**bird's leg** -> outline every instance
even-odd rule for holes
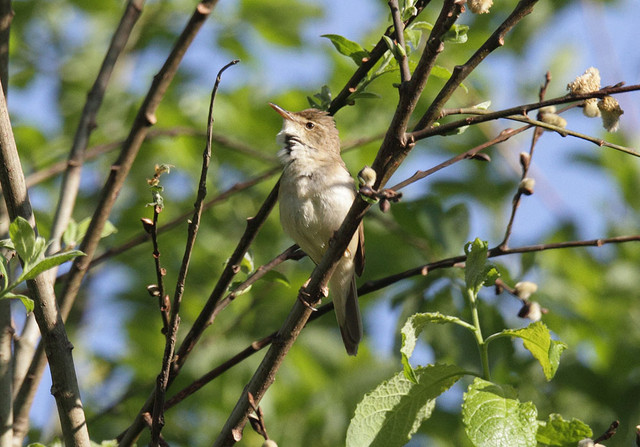
[[[297,297],[300,302],[305,306],[313,311],[317,311],[317,309],[310,304],[308,300],[312,296],[305,290],[310,281],[310,277],[303,285],[299,291],[299,293]],[[328,297],[328,287],[324,286],[321,291],[324,298]]]

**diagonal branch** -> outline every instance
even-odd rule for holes
[[[217,0],[202,0],[196,7],[189,21],[185,26],[161,69],[155,77],[149,90],[137,114],[128,137],[123,144],[119,157],[112,167],[108,178],[97,202],[97,206],[85,237],[79,248],[87,255],[80,260],[76,258],[72,265],[60,298],[60,310],[63,321],[67,317],[74,302],[85,274],[98,246],[104,226],[111,212],[113,206],[140,148],[150,128],[157,120],[155,113],[167,89],[175,76],[183,56],[213,8],[217,4]],[[25,380],[18,394],[14,410],[27,420],[30,405],[33,399],[36,387],[44,370],[43,350],[39,347],[29,369],[29,381]]]
[[[295,303],[286,320],[281,327],[275,339],[249,383],[245,388],[214,444],[215,447],[229,446],[234,444],[242,438],[242,431],[252,410],[248,398],[250,392],[256,403],[260,401],[274,380],[275,376],[285,357],[312,313],[312,307],[320,302],[329,279],[370,205],[358,196],[322,259],[313,271],[307,285],[301,290]],[[403,135],[410,116],[428,77],[428,71],[436,54],[422,57],[411,81],[404,83],[406,90],[400,90],[400,98],[395,115],[373,165],[378,177],[376,187],[384,183],[397,168],[410,149],[406,147]],[[432,51],[434,47],[440,48],[443,36],[455,21],[461,11],[461,7],[453,0],[446,0],[430,37],[431,44],[426,46],[425,53]],[[382,163],[382,158],[388,162]]]
[[[468,75],[494,50],[504,45],[506,34],[519,22],[526,16],[530,14],[538,0],[520,0],[512,12],[496,30],[464,65],[456,66],[451,76],[422,117],[416,126],[414,130],[420,130],[432,125],[438,118],[440,111],[451,96]]]
[[[170,409],[206,385],[225,372],[270,344],[276,339],[278,332],[273,332],[248,346],[237,354],[217,366],[178,392],[166,402],[165,410]],[[507,249],[494,248],[489,251],[488,257],[492,258],[516,254],[529,253],[550,250],[584,247],[598,247],[609,244],[615,244],[633,242],[640,242],[640,235],[633,235],[587,240],[570,241],[555,243],[524,246]],[[466,260],[466,256],[462,255],[444,259],[423,265],[379,279],[366,282],[358,290],[358,296],[364,296],[406,279],[417,276],[425,276],[430,272],[459,265]],[[313,321],[333,310],[333,301],[321,306],[310,316],[309,321]]]
[[[42,273],[32,280],[26,281],[35,304],[34,312],[42,337],[50,367],[53,384],[51,390],[55,398],[65,443],[69,445],[89,447],[90,443],[85,416],[80,396],[70,343],[57,305],[51,277],[48,273]],[[0,181],[9,213],[10,218],[23,217],[35,228],[35,221],[28,195],[17,149],[11,127],[5,97],[0,85]]]
[[[175,344],[180,321],[179,312],[189,265],[199,227],[207,190],[206,185],[208,172],[212,151],[212,130],[214,121],[213,108],[216,95],[221,79],[222,73],[231,66],[237,64],[240,60],[234,60],[223,67],[218,73],[211,95],[207,125],[207,139],[203,156],[200,180],[192,217],[188,229],[188,235],[184,253],[175,289],[169,324],[166,328],[166,340],[161,372],[158,376],[155,393],[150,446],[155,447],[159,444],[161,430],[164,424],[164,405],[165,395],[169,380],[170,369],[174,359]]]

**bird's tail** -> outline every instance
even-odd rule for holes
[[[347,272],[340,272],[341,269],[337,269],[330,281],[330,292],[334,303],[335,311],[342,337],[347,353],[354,356],[357,354],[358,347],[363,335],[363,330],[361,317],[359,307],[355,277],[350,269],[345,269]]]

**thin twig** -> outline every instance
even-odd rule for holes
[[[260,365],[241,395],[214,444],[217,447],[233,445],[242,437],[242,432],[251,411],[247,397],[250,392],[258,404],[275,379],[276,374],[285,357],[313,312],[312,307],[322,299],[323,292],[329,279],[370,205],[358,196],[333,239],[333,243],[327,250],[322,259],[313,271],[307,285],[300,291],[292,309],[279,331],[276,340],[265,355]],[[385,139],[373,165],[378,177],[376,188],[384,183],[400,163],[410,148],[406,147],[402,138],[396,138],[404,133],[414,102],[418,100],[414,95],[416,90],[422,92],[428,76],[416,76],[416,72],[408,85],[407,90],[400,93],[400,100],[392,123],[388,130]],[[439,18],[432,32],[437,29],[436,39],[440,40],[452,23],[451,15],[457,16],[462,8],[453,2],[446,0]],[[381,155],[385,157],[391,155],[389,163],[381,164]],[[414,90],[408,90],[413,85]]]
[[[408,59],[406,52],[406,48],[404,36],[404,24],[402,20],[400,11],[399,9],[398,0],[389,0],[388,3],[390,9],[393,22],[395,39],[398,45],[403,50],[401,60],[399,61],[401,82],[403,83],[410,81],[411,75]]]
[[[85,274],[98,246],[103,229],[119,193],[150,127],[155,124],[157,120],[155,113],[167,89],[174,77],[184,54],[213,8],[217,4],[217,0],[203,0],[196,7],[194,12],[176,42],[159,73],[155,76],[151,86],[136,116],[128,137],[123,145],[118,159],[111,168],[109,176],[97,201],[97,205],[85,236],[79,248],[87,256],[75,259],[71,266],[67,280],[64,284],[59,303],[62,320],[66,319],[74,302]],[[45,361],[42,348],[38,348],[28,371],[30,380],[25,380],[19,391],[16,401],[19,405],[18,411],[26,420],[37,385],[45,369]]]
[[[355,91],[360,83],[367,75],[384,55],[388,49],[385,39],[381,37],[374,47],[369,53],[368,59],[364,60],[339,93],[334,97],[328,110],[331,115],[335,115],[340,109],[348,104],[350,95]],[[431,0],[420,0],[415,3],[417,14],[408,19],[404,24],[404,28],[414,21],[422,10],[429,4]],[[390,38],[393,34],[393,28],[388,28],[384,34]]]
[[[157,294],[158,300],[158,308],[159,308],[163,325],[162,333],[166,334],[169,324],[169,314],[168,297],[165,292],[164,277],[166,275],[166,271],[162,266],[160,260],[161,255],[159,249],[157,227],[158,229],[158,220],[161,209],[157,204],[154,208],[152,225],[150,225],[149,230],[153,248],[152,256],[154,260],[154,265],[156,274],[157,290],[153,293]]]
[[[597,91],[585,94],[578,94],[566,95],[534,103],[521,105],[514,107],[493,112],[484,112],[474,108],[464,109],[470,111],[474,110],[479,114],[464,119],[443,124],[439,126],[430,126],[434,123],[430,123],[428,127],[417,129],[410,133],[411,138],[416,141],[435,135],[442,135],[450,133],[461,127],[492,121],[499,118],[504,118],[514,116],[523,116],[530,111],[553,105],[564,104],[579,102],[591,98],[600,98],[607,96],[640,90],[640,84],[634,84],[636,85],[607,87]]]
[[[237,354],[219,365],[175,394],[165,405],[165,410],[173,407],[233,367],[270,344],[276,339],[278,332],[273,332],[248,346]],[[406,279],[417,276],[425,276],[430,272],[440,269],[453,267],[465,261],[467,257],[463,255],[444,259],[423,265],[386,277],[364,283],[358,290],[358,296],[362,297]],[[489,251],[488,256],[491,258],[510,255],[560,249],[594,246],[598,247],[608,244],[634,242],[640,242],[640,235],[589,240],[571,241],[549,244],[542,244],[518,247],[510,249],[501,249],[495,248]],[[313,312],[308,321],[313,321],[333,310],[333,301],[317,308],[317,312]]]
[[[499,135],[492,139],[465,152],[449,159],[427,170],[419,170],[409,178],[389,188],[394,191],[397,191],[417,181],[435,173],[462,160],[473,158],[477,154],[483,150],[488,148],[494,145],[505,141],[518,134],[531,128],[531,125],[527,125],[516,129],[504,129]]]
[[[513,224],[515,220],[515,216],[519,207],[524,190],[518,187],[512,200],[512,210],[505,230],[505,234],[503,239],[499,246],[504,249],[508,247],[508,242],[512,232]],[[520,155],[520,162],[522,170],[521,181],[525,179],[528,175],[535,147],[539,139],[543,132],[543,129],[539,127],[535,127],[532,137],[528,156]],[[551,76],[549,71],[546,72],[544,84],[541,87],[539,93],[539,101],[544,101],[547,89],[551,80]]]
[[[217,75],[211,95],[207,125],[207,139],[204,151],[200,179],[193,214],[188,229],[188,236],[175,290],[173,303],[171,309],[171,317],[166,334],[166,340],[161,372],[157,379],[152,420],[151,440],[150,447],[156,447],[160,440],[160,435],[164,422],[164,407],[165,395],[169,379],[170,368],[173,361],[177,333],[180,321],[179,312],[189,266],[199,227],[202,213],[204,200],[207,192],[206,184],[212,151],[212,132],[214,120],[213,109],[216,96],[223,72],[230,67],[237,64],[240,60],[234,60],[221,68]]]
[[[510,30],[533,10],[537,0],[520,0],[512,12],[494,32],[480,47],[470,58],[465,64],[455,67],[452,74],[422,117],[414,129],[413,135],[414,141],[419,139],[416,131],[427,128],[433,124],[439,117],[440,111],[448,100],[470,73],[492,52],[504,44],[506,34]]]
[[[179,373],[186,360],[204,331],[210,324],[211,318],[219,301],[227,290],[239,268],[239,264],[277,201],[279,185],[279,180],[275,185],[255,216],[255,217],[247,219],[247,225],[245,231],[228,261],[205,305],[196,319],[176,353],[170,374],[168,385],[172,382]],[[133,444],[144,427],[142,414],[150,410],[153,400],[152,395],[143,405],[133,422],[119,438],[120,446],[129,446]]]

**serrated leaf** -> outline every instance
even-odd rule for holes
[[[465,393],[462,406],[463,421],[467,435],[476,447],[536,447],[537,415],[537,410],[533,403],[529,402],[522,403],[516,399],[515,391],[511,387],[498,385],[479,378],[476,378]]]
[[[26,271],[20,276],[20,281],[33,279],[41,273],[52,268],[79,256],[85,256],[84,252],[77,250],[70,251],[59,253],[45,258],[39,261]]]
[[[593,437],[593,433],[590,427],[583,422],[577,419],[573,419],[570,421],[565,421],[560,414],[550,414],[546,422],[540,421],[536,436],[537,442],[548,446],[559,447],[573,447],[577,445],[580,440]]]
[[[288,279],[285,275],[280,272],[273,270],[269,270],[261,279],[271,282],[273,282],[281,284],[287,286],[285,287],[290,287],[290,283]]]
[[[465,267],[465,280],[467,289],[472,291],[475,296],[483,285],[492,285],[499,276],[496,267],[487,262],[488,243],[477,238],[472,242],[468,242],[464,249],[467,256]]]
[[[525,328],[514,330],[505,330],[501,333],[514,337],[522,338],[524,346],[542,366],[545,377],[548,381],[552,379],[558,369],[561,354],[568,347],[565,343],[553,340],[549,330],[544,323],[538,321]]]
[[[425,326],[430,323],[440,324],[451,323],[459,324],[464,326],[468,326],[468,324],[456,317],[442,314],[438,312],[432,313],[423,313],[415,314],[408,318],[401,331],[402,341],[401,352],[403,368],[404,373],[406,378],[412,382],[417,383],[414,368],[410,365],[409,360],[415,348],[419,336]]]
[[[434,365],[415,369],[418,383],[410,382],[401,371],[381,384],[365,396],[358,405],[347,432],[346,447],[396,447],[404,446],[418,429],[424,420],[429,418],[435,405],[435,399],[449,388],[465,374],[464,370],[452,365]]]
[[[24,295],[20,294],[15,294],[11,292],[6,292],[2,297],[2,299],[18,299],[21,301],[25,308],[27,313],[33,312],[34,308],[34,301],[30,298]]]
[[[368,52],[361,47],[358,43],[350,40],[340,35],[334,34],[326,34],[321,36],[329,39],[340,54],[350,57],[359,67],[361,65],[364,58],[368,58],[370,56]]]

